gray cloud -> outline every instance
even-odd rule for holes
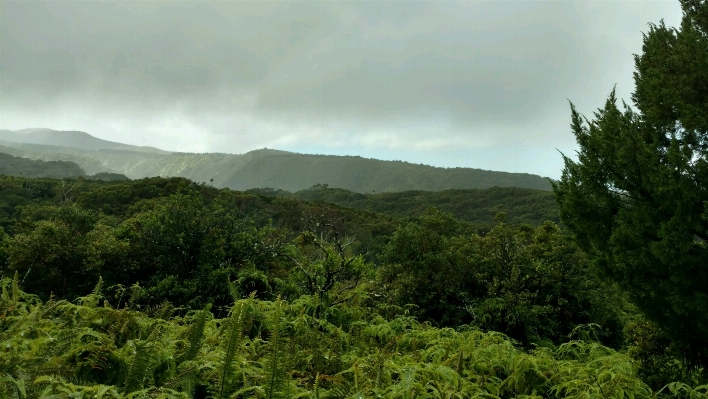
[[[438,164],[533,172],[557,177],[561,162],[555,148],[571,151],[575,147],[569,128],[568,97],[587,115],[601,105],[616,82],[620,96],[628,99],[632,88],[633,53],[641,52],[641,31],[647,31],[646,23],[665,18],[668,25],[677,25],[681,16],[678,1],[450,1],[344,2],[194,1],[190,2],[144,1],[0,1],[0,128],[45,127],[82,130],[109,139],[182,151],[241,152],[265,146],[308,152],[349,153]]]

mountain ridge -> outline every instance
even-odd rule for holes
[[[157,153],[165,154],[170,152],[147,146],[135,146],[111,141],[98,138],[85,132],[77,131],[63,131],[45,128],[29,128],[12,131],[10,130],[0,130],[0,140],[14,142],[30,144],[39,144],[65,146],[90,150],[111,149],[123,149],[140,152]]]
[[[85,132],[59,131],[48,129],[28,129],[24,134],[5,130],[0,131],[0,151],[16,156],[47,161],[71,161],[76,163],[89,174],[102,173],[120,173],[132,179],[155,176],[170,177],[184,177],[197,182],[209,182],[216,187],[240,190],[268,187],[294,192],[307,189],[319,183],[360,193],[377,192],[395,192],[416,190],[439,191],[454,189],[481,189],[495,186],[529,188],[549,191],[551,187],[550,180],[534,174],[490,171],[472,168],[445,168],[400,161],[388,161],[352,156],[302,154],[266,148],[252,151],[242,154],[169,152],[150,147],[139,147],[98,139]]]

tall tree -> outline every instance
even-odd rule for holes
[[[635,56],[635,91],[632,97],[638,113],[624,103],[624,112],[617,109],[614,90],[592,121],[580,115],[571,103],[572,128],[580,148],[577,162],[566,157],[562,178],[554,187],[563,222],[574,234],[579,243],[592,254],[599,269],[622,286],[643,312],[669,335],[674,343],[694,365],[708,365],[708,217],[708,29],[708,2],[704,0],[682,0],[683,18],[679,29],[667,28],[662,21],[659,25],[650,24],[649,32],[644,35],[643,53]]]

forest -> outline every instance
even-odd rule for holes
[[[537,189],[514,187],[492,187],[485,189],[455,189],[440,191],[406,191],[362,194],[339,188],[330,188],[328,184],[316,184],[310,188],[292,193],[287,191],[266,188],[245,190],[246,192],[267,196],[295,198],[310,202],[323,201],[349,208],[363,209],[402,218],[418,217],[425,209],[432,206],[452,214],[458,219],[472,224],[482,229],[493,224],[495,215],[501,212],[505,213],[509,222],[520,224],[525,223],[536,225],[548,220],[560,224],[560,215],[552,192]]]
[[[219,189],[180,178],[152,178],[128,181],[34,179],[8,176],[0,179],[2,287],[0,333],[5,350],[0,355],[3,397],[82,397],[127,398],[150,397],[311,397],[322,398],[377,397],[642,397],[703,395],[703,370],[689,367],[671,347],[671,339],[634,307],[622,290],[593,274],[590,259],[557,224],[549,221],[535,225],[510,221],[502,212],[484,229],[431,206],[406,219],[329,203]]]
[[[564,156],[564,167],[549,196],[518,188],[473,190],[363,194],[311,182],[291,193],[274,189],[239,191],[181,177],[126,180],[117,176],[62,178],[0,177],[0,392],[2,398],[554,398],[705,398],[708,394],[708,129],[708,3],[703,0],[681,0],[683,19],[678,29],[650,23],[640,55],[635,55],[634,107],[618,108],[614,90],[590,120],[570,104],[570,126],[579,150]]]

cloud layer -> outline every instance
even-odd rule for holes
[[[632,89],[633,53],[641,53],[641,32],[649,30],[646,24],[664,18],[668,25],[678,25],[681,14],[678,1],[516,1],[278,2],[250,1],[123,2],[2,1],[0,15],[0,128],[45,127],[86,131],[106,139],[179,151],[239,153],[263,147],[318,153],[350,154],[450,166],[466,166],[558,176],[562,164],[556,148],[570,153],[575,147],[569,128],[568,98],[588,115],[603,102],[614,84],[627,102]]]

